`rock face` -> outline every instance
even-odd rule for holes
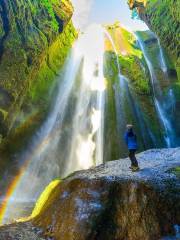
[[[32,112],[36,112],[33,117],[40,120],[43,114],[47,109],[48,99],[48,92],[52,85],[53,81],[64,61],[68,51],[75,37],[75,31],[70,21],[73,11],[72,5],[69,0],[57,1],[50,1],[42,0],[38,1],[2,0],[0,3],[0,87],[0,120],[1,130],[0,134],[4,136],[12,132],[28,119]],[[34,121],[31,117],[31,123]],[[2,104],[6,101],[6,105]]]
[[[45,117],[49,107],[53,87],[55,87],[56,79],[76,36],[76,32],[72,24],[71,19],[73,12],[73,8],[69,0],[57,1],[52,0],[28,1],[17,0],[13,1],[9,0],[1,0],[0,3],[0,138],[3,139],[1,146],[1,158],[0,165],[4,164],[5,159],[12,159],[12,155],[19,151],[23,148]]]
[[[136,8],[138,11],[141,18],[145,21],[152,31],[153,31],[157,34],[161,41],[164,47],[168,50],[172,57],[177,71],[179,79],[180,77],[180,54],[179,43],[180,25],[179,10],[180,6],[180,2],[178,0],[172,1],[174,0],[160,0],[156,1],[144,0],[133,0],[128,2],[131,9]]]
[[[138,155],[138,160],[140,164],[141,170],[135,173],[131,173],[129,166],[129,161],[126,159],[109,162],[98,167],[85,171],[81,171],[74,174],[55,186],[44,205],[37,216],[31,218],[25,223],[17,223],[7,226],[1,227],[0,232],[0,239],[25,239],[26,230],[29,237],[32,231],[32,235],[37,234],[35,239],[80,240],[117,240],[154,240],[161,239],[161,237],[173,234],[173,225],[180,223],[179,213],[180,207],[180,185],[179,178],[170,169],[177,167],[179,163],[180,149],[167,149],[165,150],[150,150]],[[29,240],[34,238],[28,237]]]

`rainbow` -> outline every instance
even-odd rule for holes
[[[0,225],[4,224],[3,223],[3,220],[7,210],[9,201],[14,192],[17,187],[17,186],[22,178],[28,167],[31,159],[30,155],[24,162],[24,163],[19,170],[17,174],[13,179],[9,185],[8,189],[2,202],[0,205]],[[49,142],[51,138],[56,133],[54,133],[47,136],[38,144],[38,145],[31,154],[31,156],[37,153],[43,149],[44,145],[47,145]]]
[[[27,169],[27,161],[21,168],[18,173],[11,182],[6,193],[4,198],[0,206],[0,224],[2,224],[3,219],[5,215],[8,204],[8,202],[13,193],[16,188],[16,187],[25,171],[26,167]]]

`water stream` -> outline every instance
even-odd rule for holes
[[[164,56],[163,50],[160,43],[160,41],[157,37],[158,41],[159,53],[160,64],[161,68],[164,73],[167,73],[168,70]]]
[[[148,124],[144,118],[139,104],[137,98],[130,90],[129,85],[130,87],[130,82],[123,74],[122,76],[120,64],[118,57],[118,53],[116,47],[112,38],[108,31],[104,31],[107,38],[110,42],[112,46],[114,52],[116,56],[116,60],[118,72],[117,80],[114,86],[115,99],[116,107],[117,127],[119,135],[119,138],[121,138],[121,145],[123,144],[123,140],[124,130],[126,128],[126,124],[131,123],[133,123],[134,127],[139,130],[140,134],[139,140],[140,140],[143,149],[147,149],[150,144],[152,144],[152,146],[156,146],[156,141],[154,136],[150,129],[147,126]]]
[[[155,72],[151,61],[149,55],[148,57],[148,52],[147,52],[145,43],[136,35],[140,47],[142,51],[149,70],[151,80],[151,84],[154,101],[155,108],[156,108],[157,115],[158,115],[161,127],[164,129],[164,138],[167,147],[172,147],[175,145],[174,140],[174,133],[171,120],[168,115],[165,108],[163,101],[162,89],[161,88]],[[163,60],[161,62],[164,64],[166,64],[165,63],[162,52],[162,50],[160,50],[161,54],[161,60],[163,57]],[[162,67],[163,71],[164,69],[164,65]]]

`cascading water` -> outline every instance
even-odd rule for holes
[[[168,69],[165,58],[163,50],[160,43],[160,41],[157,37],[158,43],[159,53],[159,57],[160,67],[163,73],[163,78],[164,78],[166,83],[168,86],[169,87],[167,96],[164,102],[164,106],[166,110],[166,111],[171,118],[172,120],[175,112],[176,99],[175,98],[174,92],[171,86],[171,82],[168,75]]]
[[[160,44],[160,41],[157,37],[158,41],[159,53],[160,64],[161,68],[164,73],[167,73],[167,69],[168,71],[164,56],[163,50]]]
[[[130,84],[128,79],[121,73],[121,69],[118,57],[118,53],[116,47],[112,38],[108,31],[105,31],[105,35],[111,44],[114,52],[116,56],[116,61],[118,72],[118,77],[116,82],[114,86],[115,99],[116,107],[117,127],[120,139],[123,136],[126,125],[129,122],[133,123],[133,124],[139,131],[141,135],[142,149],[147,149],[149,145],[156,146],[156,142],[153,134],[147,126],[148,125],[145,120],[141,112],[141,110],[137,100],[130,90],[129,87]],[[123,139],[121,139],[121,146],[125,145]]]
[[[21,159],[28,160],[27,168],[9,201],[6,213],[4,219],[5,224],[8,219],[12,219],[14,215],[14,209],[16,209],[16,217],[22,217],[23,213],[17,207],[18,203],[35,202],[37,198],[47,184],[57,177],[63,177],[74,171],[88,168],[94,165],[100,165],[103,161],[104,108],[104,96],[105,84],[103,72],[104,38],[104,33],[102,28],[97,25],[92,25],[84,34],[80,36],[74,46],[66,64],[63,80],[59,84],[59,88],[53,109],[46,121],[33,139],[29,149]]]
[[[147,52],[146,49],[146,47],[143,41],[136,35],[140,47],[142,51],[148,67],[150,73],[151,83],[154,100],[154,102],[157,114],[159,118],[161,126],[162,126],[165,132],[164,137],[167,147],[172,147],[175,145],[174,142],[174,133],[172,125],[167,113],[163,104],[162,93],[162,91],[159,83],[155,73],[154,69]],[[163,63],[165,64],[165,62],[163,59]],[[162,54],[161,57],[163,56]]]
[[[130,84],[128,79],[122,75],[116,83],[114,90],[115,90],[116,107],[117,115],[117,119],[119,134],[121,137],[124,130],[126,128],[126,124],[130,121],[140,133],[139,139],[142,145],[143,150],[148,148],[148,144],[156,145],[156,142],[152,132],[150,130],[147,126],[148,126],[141,112],[141,109],[137,100],[133,93],[131,91],[129,87]]]

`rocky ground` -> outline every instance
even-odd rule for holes
[[[51,239],[64,240],[124,240],[138,240],[179,239],[175,236],[174,225],[180,224],[179,209],[180,211],[180,189],[179,172],[171,169],[177,168],[180,164],[180,148],[174,149],[150,150],[137,155],[141,171],[132,173],[129,167],[130,163],[128,159],[116,160],[99,166],[86,171],[80,171],[75,173],[64,180],[53,189],[39,215],[25,223],[15,223],[0,228],[0,240]],[[166,238],[170,235],[173,238]]]

